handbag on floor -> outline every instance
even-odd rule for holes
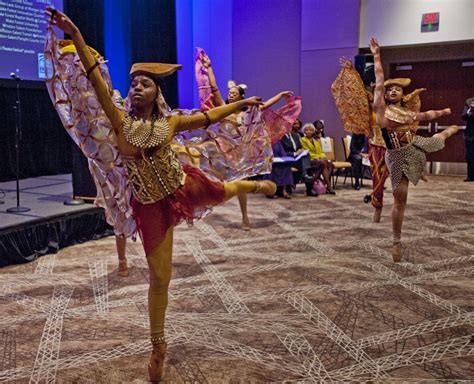
[[[313,190],[319,195],[326,194],[327,190],[325,184],[319,179],[318,179],[314,181],[313,186]]]

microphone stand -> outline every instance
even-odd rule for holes
[[[15,111],[15,145],[16,179],[16,191],[17,203],[16,207],[8,208],[10,209],[5,210],[10,213],[18,213],[30,211],[30,208],[20,206],[19,179],[19,150],[21,138],[21,114],[20,91],[20,82],[21,78],[17,74],[13,73],[10,76],[16,81],[17,95],[17,99],[16,104],[13,108]]]

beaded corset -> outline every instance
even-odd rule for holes
[[[123,162],[127,172],[127,177],[132,188],[134,197],[142,204],[151,204],[167,197],[177,190],[180,186],[184,184],[185,174],[180,163],[167,138],[169,136],[170,128],[166,119],[162,119],[158,124],[144,125],[132,138],[130,134],[125,134],[126,139],[129,143],[142,149],[140,158],[123,156]],[[158,144],[155,150],[150,154],[142,148],[154,147]],[[160,132],[149,132],[150,129],[159,129]],[[146,138],[153,138],[153,146]]]

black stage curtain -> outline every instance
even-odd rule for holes
[[[79,28],[87,44],[93,47],[102,54],[104,53],[104,35],[103,31],[104,21],[104,5],[102,0],[64,0],[64,11]]]
[[[176,34],[176,25],[175,0],[157,0],[153,1],[141,0],[135,0],[131,2],[132,6],[131,19],[132,23],[131,27],[132,37],[132,63],[139,62],[150,62],[177,63]],[[165,99],[172,109],[178,107],[177,73],[164,80],[162,88]]]
[[[20,164],[20,178],[24,178],[67,173],[71,172],[71,158],[69,148],[70,139],[63,127],[53,107],[44,84],[39,82],[21,81],[20,88],[22,135],[19,154]],[[12,80],[0,80],[0,182],[12,180],[16,178],[15,153],[15,114],[13,108],[16,104],[16,82]]]
[[[57,252],[60,248],[113,234],[111,227],[106,223],[104,211],[98,208],[94,208],[85,212],[82,212],[60,216],[56,218],[51,218],[34,223],[23,225],[0,232],[0,267],[13,264],[20,264],[35,260],[38,257],[43,255]]]

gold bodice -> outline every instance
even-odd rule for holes
[[[127,173],[127,177],[132,187],[134,197],[142,204],[151,204],[165,198],[175,192],[178,188],[184,184],[185,178],[185,174],[176,153],[172,148],[170,142],[171,133],[169,124],[165,118],[160,119],[152,122],[132,121],[129,117],[125,119],[123,126],[125,138],[131,144],[137,147],[141,148],[141,157],[137,157],[123,156],[123,160]]]
[[[385,129],[385,133],[383,137],[387,148],[392,149],[400,148],[409,144],[413,141],[415,135],[412,129],[415,120],[416,112],[414,112],[402,107],[394,105],[388,105],[385,111],[384,115],[387,119],[400,124],[394,128],[390,129]]]
[[[416,114],[415,112],[403,107],[395,105],[387,105],[384,114],[385,118],[389,120],[400,124],[407,125],[414,123]]]
[[[167,197],[177,190],[180,186],[184,185],[185,177],[186,176],[176,155],[169,143],[155,151],[150,155],[146,155],[142,150],[142,157],[138,158],[132,157],[123,157],[123,161],[127,172],[127,176],[132,188],[134,197],[142,204],[151,204]]]

